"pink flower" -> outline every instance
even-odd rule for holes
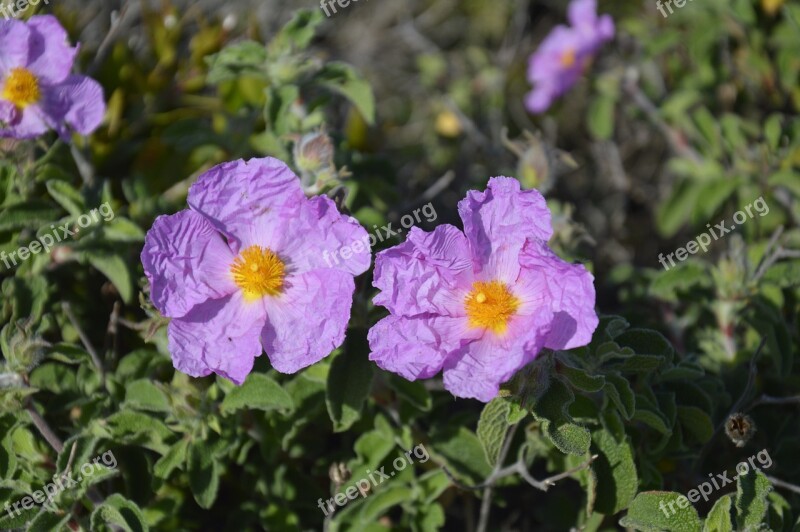
[[[539,113],[546,111],[554,101],[574,86],[603,44],[613,38],[615,31],[613,19],[608,15],[596,16],[596,0],[573,0],[568,9],[568,17],[571,27],[559,25],[552,30],[529,60],[528,80],[535,87],[526,97],[525,104],[530,112]]]
[[[54,16],[33,16],[26,22],[14,20],[0,20],[0,137],[33,138],[54,129],[65,139],[70,135],[70,128],[84,135],[92,133],[100,124],[105,113],[105,105],[102,88],[95,80],[84,76],[70,74],[78,49],[69,45],[66,32]]]
[[[599,321],[594,310],[595,294],[592,276],[583,266],[568,264],[556,256],[546,244],[552,234],[550,213],[542,196],[535,190],[521,191],[517,180],[509,178],[492,178],[485,192],[471,191],[459,204],[459,212],[464,224],[464,233],[450,225],[439,226],[431,234],[413,227],[406,242],[382,252],[377,255],[373,285],[381,290],[373,302],[389,309],[390,315],[376,324],[369,332],[370,358],[382,368],[412,380],[429,378],[443,370],[445,388],[455,395],[488,402],[497,395],[501,384],[534,359],[543,348],[566,349],[588,344]]]
[[[299,180],[284,163],[274,158],[224,163],[204,173],[190,189],[188,199],[190,208],[169,216],[159,216],[147,234],[141,258],[151,289],[151,299],[158,310],[171,319],[168,329],[168,344],[175,368],[197,378],[215,372],[240,385],[252,369],[255,358],[265,350],[275,370],[291,374],[324,358],[343,342],[355,288],[354,276],[368,270],[371,261],[367,233],[354,218],[340,214],[332,200],[324,196],[306,199]],[[344,246],[365,247],[365,251],[333,263],[324,259]]]

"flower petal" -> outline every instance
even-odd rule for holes
[[[521,191],[519,182],[514,178],[496,177],[489,180],[487,188],[484,192],[474,191],[468,192],[466,198],[458,203],[458,211],[464,223],[464,229],[475,263],[475,272],[481,280],[500,280],[509,284],[515,281],[519,272],[518,255],[527,237],[532,237],[545,241],[549,240],[552,235],[551,215],[542,194],[535,190]]]
[[[66,31],[55,17],[51,15],[32,16],[26,23],[32,30],[30,35],[28,59],[26,67],[42,81],[48,84],[56,84],[65,80],[71,72],[78,49],[69,45],[69,39]]]
[[[286,278],[286,292],[276,297],[268,297],[263,299],[268,317],[267,322],[261,333],[262,344],[274,368],[283,373],[294,373],[321,360],[342,344],[349,319],[355,285],[353,275],[339,270],[324,269]]]
[[[248,234],[254,220],[267,211],[283,209],[287,204],[294,209],[297,202],[306,200],[299,180],[283,161],[272,158],[260,158],[247,161],[239,160],[218,165],[201,175],[190,188],[187,201],[191,208],[207,217],[217,229],[227,236],[234,251],[238,252],[242,244],[242,235]]]
[[[5,84],[5,76],[12,68],[25,66],[28,61],[28,56],[30,35],[31,31],[25,23],[15,20],[2,19],[0,23],[0,54],[0,86]]]
[[[227,378],[240,386],[252,369],[255,358],[264,352],[258,338],[266,318],[264,307],[259,301],[245,302],[239,291],[222,299],[210,300],[196,306],[186,315],[171,321],[168,328],[168,346],[176,369],[195,377],[205,376],[213,372]]]
[[[466,238],[462,232],[450,225],[440,225],[431,233],[412,227],[406,242],[379,253],[376,258],[373,285],[382,291],[374,297],[374,304],[386,307],[393,314],[401,316],[413,316],[428,313],[439,315],[464,316],[463,299],[473,280],[472,263]]]
[[[70,134],[69,126],[82,135],[89,135],[101,125],[106,109],[102,87],[93,79],[83,76],[71,75],[58,85],[47,87],[40,105],[43,113],[53,129],[59,132],[62,138],[68,138]]]
[[[592,274],[581,265],[567,263],[554,254],[547,245],[539,241],[529,240],[526,244],[520,257],[522,269],[521,278],[529,278],[533,275],[544,275],[551,295],[551,308],[554,314],[552,329],[545,344],[549,349],[570,349],[588,344],[598,324],[599,320],[594,308],[595,304],[595,291]]]
[[[155,306],[166,316],[176,318],[184,316],[195,306],[209,299],[218,299],[234,292],[237,288],[228,272],[234,257],[228,247],[209,221],[196,212],[187,209],[171,216],[159,216],[147,234],[141,257],[145,273],[151,285],[151,298]]]
[[[541,307],[529,316],[518,316],[510,320],[507,332],[501,336],[488,332],[479,340],[466,344],[449,358],[444,365],[443,379],[445,388],[457,397],[472,398],[487,403],[497,396],[501,384],[509,380],[515,373],[534,359],[544,346],[553,315],[547,307]]]
[[[423,379],[432,377],[440,371],[447,357],[466,343],[478,338],[482,332],[469,330],[466,318],[423,315],[415,317],[388,316],[374,325],[370,330],[368,336],[371,352],[369,358],[384,370],[396,373],[409,380]]]
[[[7,124],[6,129],[0,130],[0,136],[5,137],[12,137],[18,139],[25,139],[34,138],[47,132],[50,128],[48,122],[41,109],[38,105],[32,105],[23,110],[17,109],[15,121]]]
[[[340,214],[332,200],[325,196],[316,196],[302,203],[296,218],[286,225],[277,252],[290,260],[297,273],[302,273],[322,268],[335,268],[357,276],[369,269],[371,261],[370,242],[368,233],[353,217]]]

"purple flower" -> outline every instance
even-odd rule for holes
[[[615,31],[613,19],[608,15],[597,17],[596,0],[573,0],[568,9],[568,17],[571,27],[559,25],[552,30],[529,60],[528,80],[535,87],[526,97],[525,104],[530,112],[539,113],[546,111],[554,101],[569,90],[579,79],[603,44],[613,38]]]
[[[568,264],[556,256],[545,243],[552,237],[551,216],[543,197],[535,190],[521,191],[517,179],[499,177],[490,179],[486,192],[470,191],[457,207],[465,226],[463,233],[451,225],[442,225],[430,234],[413,227],[404,243],[379,253],[376,258],[374,285],[381,290],[373,301],[390,309],[390,315],[376,324],[369,332],[370,356],[380,367],[411,380],[429,378],[443,370],[444,386],[454,395],[488,402],[498,394],[499,386],[536,357],[542,348],[567,349],[587,344],[599,321],[594,310],[595,294],[592,276],[583,266]]]
[[[324,358],[343,342],[355,288],[354,277],[370,268],[369,236],[354,218],[340,214],[332,200],[323,196],[306,199],[299,180],[283,162],[270,158],[223,163],[202,174],[188,192],[189,208],[172,215],[158,217],[147,235],[141,257],[155,307],[171,320],[168,329],[168,345],[175,368],[197,378],[215,372],[240,385],[252,369],[255,358],[265,350],[274,368],[283,373],[293,373]],[[360,252],[336,254],[345,246]]]
[[[105,105],[102,88],[96,81],[88,77],[70,74],[78,49],[69,45],[66,31],[52,15],[33,17],[26,22],[14,20],[0,20],[0,137],[33,138],[54,129],[64,138],[68,138],[71,128],[85,135],[92,133],[100,124],[105,113]]]

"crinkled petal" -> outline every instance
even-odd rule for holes
[[[93,79],[83,76],[71,75],[58,85],[45,87],[41,108],[52,128],[59,132],[62,137],[67,138],[70,134],[70,127],[82,135],[89,135],[100,125],[104,117],[106,109],[102,87]]]
[[[186,315],[193,307],[210,299],[218,299],[234,292],[237,288],[229,272],[234,257],[226,244],[210,222],[196,212],[187,209],[170,216],[163,215],[158,217],[147,234],[141,258],[145,273],[151,285],[151,298],[155,306],[166,316],[176,318]]]
[[[396,373],[409,380],[423,379],[433,377],[441,370],[447,357],[467,343],[479,337],[483,332],[469,329],[467,319],[463,317],[450,317],[424,315],[410,318],[397,316],[388,316],[374,325],[369,331],[368,338],[371,352],[369,358],[384,370]]]
[[[227,378],[240,386],[252,369],[255,358],[263,353],[259,335],[267,316],[261,301],[245,302],[240,292],[236,292],[222,299],[210,300],[194,307],[187,315],[172,320],[168,327],[168,346],[176,369],[195,377],[205,376],[213,372]]]
[[[481,280],[500,280],[509,284],[515,281],[519,272],[518,255],[527,238],[531,237],[547,241],[552,235],[551,215],[542,194],[535,190],[520,190],[520,184],[516,179],[504,177],[495,177],[490,180],[485,192],[469,191],[466,198],[459,202],[458,207],[475,264],[475,270]]]
[[[0,57],[0,87],[5,86],[5,77],[12,68],[20,67],[24,67],[28,62],[29,43],[31,30],[25,23],[11,19],[0,19]]]
[[[68,36],[66,31],[55,17],[51,15],[32,16],[26,23],[31,29],[29,44],[28,60],[26,66],[40,81],[51,85],[63,82],[70,74],[78,51],[77,47],[70,46]]]
[[[283,161],[273,158],[260,158],[247,161],[239,160],[218,165],[201,175],[190,188],[187,201],[191,208],[207,217],[219,231],[226,235],[235,252],[240,251],[242,234],[248,234],[254,220],[269,211],[295,208],[297,203],[306,200],[298,178]]]
[[[357,276],[369,269],[371,261],[371,251],[369,235],[365,229],[352,217],[339,213],[334,202],[326,196],[317,196],[300,204],[295,218],[285,225],[277,252],[282,256],[286,256],[298,274],[322,268],[335,268]]]
[[[487,331],[481,339],[466,344],[449,358],[444,365],[443,379],[445,388],[457,397],[473,398],[483,402],[489,402],[498,395],[501,384],[509,380],[518,371],[533,360],[543,348],[550,329],[552,314],[548,308],[542,306],[532,314],[525,316],[515,316],[509,322],[507,331],[501,336]]]
[[[554,314],[552,328],[545,345],[551,349],[569,349],[585,345],[590,342],[599,320],[595,310],[595,291],[592,274],[586,270],[584,266],[565,262],[552,252],[546,244],[538,241],[530,240],[526,244],[520,257],[520,262],[522,267],[521,280],[527,280],[544,275],[550,294],[551,308]]]
[[[353,276],[340,270],[322,269],[287,278],[284,293],[278,296],[264,298],[268,319],[261,333],[262,344],[274,368],[283,373],[294,373],[321,360],[342,344],[349,319],[355,285]]]
[[[401,316],[413,316],[428,313],[437,315],[464,316],[463,298],[473,279],[472,264],[467,240],[463,233],[451,225],[440,225],[431,233],[412,227],[405,242],[379,253],[376,258],[373,285],[382,291],[374,297],[374,304],[386,307],[393,314]]]

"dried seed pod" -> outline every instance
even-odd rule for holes
[[[730,440],[738,447],[743,447],[752,437],[756,430],[756,425],[751,417],[742,413],[734,413],[725,421],[725,431]]]

